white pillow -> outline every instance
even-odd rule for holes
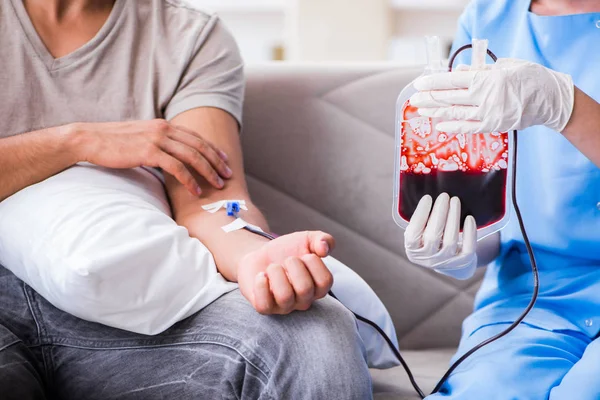
[[[201,242],[190,238],[186,229],[177,225],[170,216],[170,210],[162,182],[145,169],[116,171],[92,166],[79,165],[23,190],[0,203],[0,263],[33,288],[55,306],[80,318],[131,331],[150,335],[162,332],[175,323],[199,311],[224,293],[236,289],[236,285],[225,280],[218,272],[212,256]]]
[[[0,263],[29,285],[56,307],[83,319],[142,334],[152,335],[160,333],[179,321],[197,312],[224,294],[237,288],[236,284],[226,281],[218,271],[211,253],[199,240],[190,238],[187,230],[173,221],[162,181],[157,174],[148,169],[112,170],[82,163],[19,192],[0,203]],[[366,283],[350,269],[332,258],[327,258],[326,263],[335,276],[334,292],[341,301],[351,305],[354,311],[376,322],[395,340],[393,324],[384,306]],[[390,367],[384,342],[372,329],[359,325],[372,367]]]

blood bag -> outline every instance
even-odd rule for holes
[[[509,222],[509,203],[512,179],[513,136],[506,133],[453,134],[439,131],[435,127],[442,119],[424,117],[419,114],[417,109],[410,104],[410,97],[417,92],[411,83],[400,94],[397,105],[394,219],[400,227],[406,228],[421,198],[426,195],[432,196],[434,200],[443,193],[458,197],[461,202],[461,225],[468,215],[473,215],[477,224],[477,235],[480,239],[501,229]],[[427,40],[428,65],[424,74],[447,72],[448,68],[442,66],[440,52],[439,39],[434,37]],[[487,53],[487,41],[473,40],[472,69],[484,67]]]

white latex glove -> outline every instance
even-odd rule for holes
[[[499,59],[497,63],[482,70],[465,71],[463,67],[451,72],[424,76],[414,81],[414,87],[420,92],[410,97],[411,104],[418,108],[421,115],[446,120],[436,125],[438,130],[443,132],[469,134],[520,130],[536,125],[542,125],[561,133],[569,122],[574,106],[574,84],[570,75],[557,72],[531,62],[514,59]]]
[[[440,273],[459,279],[468,279],[474,274],[477,264],[476,244],[477,240],[476,222],[472,216],[468,216],[464,222],[462,244],[460,242],[460,223],[461,207],[460,200],[456,197],[450,198],[448,194],[442,193],[437,199],[431,212],[433,199],[428,195],[423,197],[420,201],[405,232],[405,247],[407,256],[410,261],[418,265],[435,270]]]

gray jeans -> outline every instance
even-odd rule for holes
[[[200,312],[156,336],[144,336],[81,320],[57,309],[4,268],[0,267],[0,399],[7,400],[49,399],[56,400],[109,399],[266,399],[319,399],[363,400],[372,398],[370,376],[365,359],[365,350],[358,334],[355,319],[343,306],[330,297],[319,301],[307,312],[300,312],[285,316],[260,316],[237,291],[225,295]]]

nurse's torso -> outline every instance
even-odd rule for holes
[[[600,169],[589,160],[560,134],[543,127],[532,127],[519,133],[518,142],[517,196],[528,234],[535,251],[541,273],[541,296],[532,317],[534,322],[550,329],[565,328],[582,329],[593,336],[600,326]],[[600,13],[545,17],[529,12],[530,0],[509,1],[479,1],[473,4],[470,32],[474,38],[489,39],[489,47],[498,57],[526,59],[572,76],[576,86],[596,100],[600,102]],[[532,285],[531,268],[514,212],[510,224],[502,233],[502,255],[495,264],[489,267],[483,286],[478,296],[476,309],[503,309],[512,317],[530,300]]]

